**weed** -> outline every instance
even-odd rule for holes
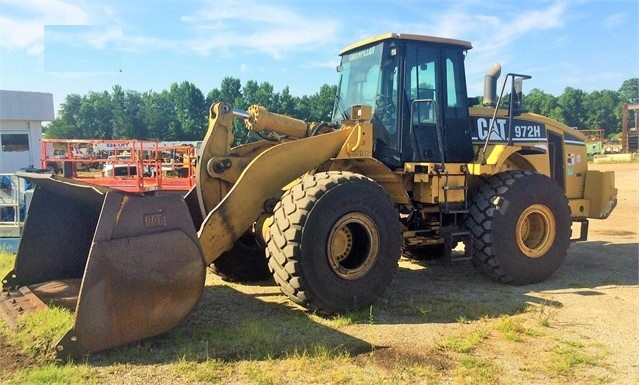
[[[370,305],[368,318],[370,334],[371,334],[369,338],[370,344],[370,356],[373,356],[375,352],[376,346],[374,342],[375,339],[373,326],[375,321],[374,316],[373,309],[373,305]]]
[[[487,329],[477,329],[470,333],[452,336],[450,336],[441,341],[436,342],[436,346],[441,349],[442,349],[459,353],[468,353],[475,349],[483,340],[489,337],[490,333]]]
[[[27,313],[21,316],[16,323],[16,327],[13,333],[8,334],[8,337],[13,344],[23,347],[23,352],[31,357],[45,357],[45,360],[52,360],[55,353],[55,345],[73,325],[73,315],[69,310],[53,306],[50,306],[40,311]]]
[[[462,384],[476,385],[485,384],[494,384],[499,382],[500,369],[495,365],[486,360],[485,360],[470,356],[465,356],[458,361],[459,365],[455,371],[456,382]]]
[[[15,259],[15,254],[6,252],[0,251],[0,279],[10,272],[14,265]]]
[[[228,367],[223,361],[215,360],[206,361],[199,363],[182,359],[171,367],[179,375],[183,377],[190,382],[222,383],[224,375],[229,373]]]
[[[328,325],[336,329],[339,329],[345,326],[351,325],[357,323],[357,315],[353,313],[346,313],[342,314],[338,314],[334,316],[329,320]]]
[[[59,366],[52,363],[41,366],[30,368],[14,373],[13,377],[7,384],[77,384],[75,383],[91,384],[100,383],[100,378],[96,369],[83,364],[79,365],[68,363],[65,365]]]
[[[276,373],[270,370],[265,369],[263,363],[255,361],[247,361],[240,366],[240,373],[247,377],[250,381],[259,385],[271,385],[276,383],[277,377]]]
[[[577,367],[585,365],[590,366],[596,366],[598,362],[597,358],[591,355],[585,351],[583,343],[572,340],[564,340],[566,341],[561,341],[551,348],[552,354],[546,365],[546,369],[550,374],[554,376],[571,374]]]
[[[411,296],[404,305],[401,310],[408,315],[412,315],[416,314],[424,317],[425,320],[431,322],[448,322],[456,320],[461,323],[465,323],[470,320],[478,320],[493,313],[488,303],[460,298],[441,297],[429,297],[424,303],[415,301]]]
[[[237,372],[248,380],[247,382],[263,385],[279,384],[282,378],[286,378],[293,383],[329,383],[334,384],[358,382],[362,381],[352,381],[354,377],[362,376],[361,369],[353,365],[349,354],[339,350],[333,349],[324,345],[319,344],[309,349],[297,350],[285,357],[274,359],[242,361],[237,364]]]
[[[441,373],[439,371],[432,367],[415,363],[410,364],[403,364],[397,365],[392,374],[390,381],[391,384],[400,383],[412,383],[428,385],[433,385],[441,383],[442,377]]]
[[[597,375],[592,377],[592,383],[595,384],[606,384],[613,383],[615,380],[612,376],[608,375]]]
[[[524,320],[520,318],[508,317],[501,317],[496,327],[496,328],[502,332],[504,336],[507,340],[515,342],[519,342],[523,341],[523,336],[539,336],[540,334],[537,330],[524,326]]]
[[[551,327],[551,322],[556,316],[558,312],[561,307],[561,304],[555,301],[544,299],[542,303],[538,305],[530,305],[526,307],[526,312],[533,312],[537,314],[537,319],[540,326],[547,327]]]

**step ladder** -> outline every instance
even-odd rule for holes
[[[462,186],[450,186],[448,180],[450,176],[444,167],[445,179],[443,187],[444,195],[444,202],[440,215],[448,214],[452,214],[454,219],[454,223],[451,229],[443,231],[445,243],[445,257],[448,262],[456,262],[470,260],[473,254],[473,238],[471,232],[465,229],[462,225],[458,223],[458,220],[469,212],[468,207],[468,174],[464,172],[464,182]],[[464,199],[462,203],[456,202],[453,206],[449,201],[449,191],[462,190]],[[463,242],[465,246],[463,254],[459,254],[453,253],[453,247],[459,242]]]

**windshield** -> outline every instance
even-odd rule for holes
[[[346,54],[342,58],[342,62],[338,69],[341,73],[340,83],[332,121],[337,122],[343,119],[348,119],[349,107],[355,105],[367,105],[371,106],[375,109],[376,96],[380,90],[380,66],[382,61],[383,43],[367,47]]]

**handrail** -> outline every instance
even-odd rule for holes
[[[195,183],[195,167],[197,142],[165,142],[150,140],[102,140],[80,139],[41,139],[42,151],[41,168],[49,169],[55,173],[62,173],[65,177],[132,192],[143,192],[161,190],[188,191]]]

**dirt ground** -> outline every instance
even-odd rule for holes
[[[491,282],[475,271],[469,262],[457,263],[450,266],[441,263],[431,264],[425,267],[402,260],[399,273],[383,302],[389,313],[383,309],[376,320],[374,339],[376,344],[408,353],[425,352],[443,335],[466,330],[468,326],[453,319],[438,319],[438,313],[432,302],[444,307],[459,306],[463,309],[468,302],[485,305],[484,313],[492,316],[511,315],[528,305],[538,306],[543,318],[548,316],[549,332],[555,340],[581,340],[605,353],[605,360],[610,383],[621,384],[639,384],[639,164],[594,164],[589,168],[599,170],[614,170],[619,204],[607,220],[590,220],[588,241],[573,243],[563,264],[551,278],[541,283],[519,287],[509,286]],[[496,345],[484,353],[496,360],[512,360],[512,365],[502,363],[501,367],[513,373],[503,373],[502,378],[507,378],[514,383],[550,383],[548,378],[521,377],[520,357],[545,353],[549,348],[547,339],[539,339],[543,346],[537,346],[534,339],[517,351],[502,351]],[[397,302],[399,298],[409,298],[411,303],[431,304],[426,313],[421,321],[412,316],[407,319],[401,317],[402,311],[398,306],[408,301]],[[370,329],[367,325],[366,335],[358,335],[359,331],[357,325],[350,331],[355,337],[370,338]]]
[[[614,170],[619,204],[607,220],[590,220],[588,241],[571,244],[565,262],[551,278],[541,283],[517,287],[492,282],[476,271],[469,262],[457,262],[450,265],[441,261],[419,262],[402,259],[398,273],[381,302],[373,307],[371,322],[346,326],[339,331],[376,347],[376,364],[394,366],[398,359],[429,363],[439,368],[451,366],[450,357],[434,348],[445,336],[467,333],[481,326],[481,318],[519,314],[530,306],[538,308],[527,317],[535,319],[548,326],[540,328],[544,337],[529,339],[526,343],[515,346],[501,342],[492,343],[475,354],[499,363],[503,371],[500,377],[504,383],[541,384],[569,382],[589,384],[593,381],[616,384],[638,384],[639,375],[639,164],[593,164],[590,169]],[[589,369],[592,373],[565,378],[531,374],[555,356],[549,353],[556,345],[567,341],[582,345],[583,351],[598,357],[600,367]],[[274,287],[232,285],[234,289],[250,295],[258,295],[261,300],[286,305],[289,301]]]
[[[553,277],[542,283],[520,287],[510,286],[492,282],[476,272],[469,262],[458,262],[451,265],[438,261],[419,263],[403,259],[396,277],[381,301],[372,308],[369,322],[343,326],[339,331],[358,340],[365,341],[376,348],[376,364],[392,366],[400,358],[417,362],[429,362],[433,366],[443,369],[452,366],[451,357],[435,347],[446,336],[469,332],[482,326],[483,319],[515,315],[526,312],[529,318],[538,318],[544,325],[542,338],[529,337],[523,345],[495,340],[475,354],[496,363],[501,367],[500,383],[514,384],[579,383],[589,384],[594,377],[607,384],[637,384],[639,376],[639,164],[628,164],[594,164],[591,169],[616,170],[616,185],[619,190],[617,207],[607,221],[590,220],[589,241],[572,244],[565,261]],[[533,373],[550,357],[548,353],[561,341],[577,341],[584,349],[597,356],[597,364],[588,370],[602,373],[598,376],[555,378]],[[291,307],[291,303],[272,285],[233,285],[233,289],[263,301]],[[0,369],[11,370],[32,365],[34,361],[19,354],[5,343],[0,334]],[[204,301],[219,309],[234,306],[225,303],[224,292],[207,289]],[[252,310],[238,307],[235,317]],[[218,278],[212,278],[212,285],[223,284]],[[233,317],[228,310],[220,316]],[[530,307],[539,309],[530,313]]]

